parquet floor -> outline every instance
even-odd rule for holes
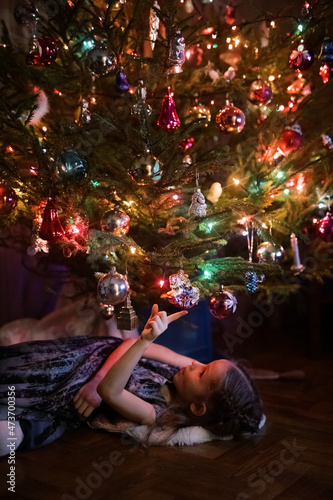
[[[326,352],[317,360],[309,359],[302,340],[279,338],[277,343],[266,350],[262,348],[251,354],[251,361],[254,367],[279,370],[304,369],[308,378],[304,381],[259,381],[258,385],[266,406],[267,422],[266,429],[249,442],[212,442],[191,447],[176,448],[154,447],[145,449],[130,441],[104,432],[84,428],[73,431],[45,448],[16,455],[16,493],[8,492],[6,483],[9,466],[5,457],[0,460],[1,487],[1,499],[36,500],[72,500],[76,499],[111,500],[320,500],[333,500],[333,451],[332,426],[333,352]]]

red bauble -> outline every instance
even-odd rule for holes
[[[18,198],[14,190],[3,183],[0,183],[0,216],[7,215],[9,215],[16,207],[17,206]]]
[[[37,39],[41,48],[40,61],[42,65],[48,65],[50,64],[56,59],[57,55],[57,49],[58,51],[56,44],[51,38],[45,37],[41,37]]]
[[[186,152],[189,149],[194,146],[194,142],[195,142],[194,138],[188,138],[181,140],[179,143],[179,148],[182,152]]]
[[[258,79],[253,82],[250,89],[249,96],[250,101],[256,104],[268,104],[272,100],[273,94],[271,86],[268,82]]]
[[[324,241],[329,242],[333,242],[333,217],[331,213],[327,212],[326,216],[321,220],[319,226],[318,230],[320,238]]]
[[[216,117],[216,122],[219,126],[223,132],[231,134],[238,133],[244,128],[245,124],[245,116],[243,112],[238,108],[234,106],[227,101],[226,102],[226,107],[219,111],[218,115]]]
[[[289,58],[289,66],[294,69],[298,71],[302,71],[306,70],[310,68],[314,61],[314,57],[313,52],[305,48],[303,44],[299,44],[297,48],[291,51]]]
[[[293,151],[299,148],[302,144],[302,132],[300,127],[296,124],[291,127],[287,127],[283,132],[280,140],[278,144],[278,149],[281,154],[286,157]]]
[[[331,64],[322,64],[320,68],[320,69],[319,73],[323,81],[323,83],[327,83],[333,76],[333,65]]]
[[[43,219],[39,231],[39,237],[47,241],[54,240],[64,237],[64,231],[62,227],[59,219],[57,210],[51,198],[49,198],[45,207],[43,215]]]
[[[175,103],[173,99],[173,92],[172,94],[169,86],[168,91],[163,100],[162,106],[159,118],[157,122],[157,125],[166,130],[171,130],[180,127],[180,122],[179,118],[177,114]]]
[[[215,318],[220,319],[226,319],[230,317],[235,311],[237,307],[237,300],[234,295],[229,291],[222,288],[221,291],[213,294],[210,300],[209,307],[210,312]]]

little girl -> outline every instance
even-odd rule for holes
[[[141,335],[136,339],[119,340],[115,338],[77,337],[52,341],[35,341],[0,348],[1,373],[0,396],[0,454],[9,453],[5,446],[8,441],[8,413],[7,402],[9,386],[15,395],[15,446],[21,450],[34,449],[51,442],[82,420],[88,421],[97,413],[108,409],[130,421],[151,426],[162,425],[175,430],[187,426],[200,425],[217,436],[233,435],[237,438],[244,434],[257,432],[263,413],[260,399],[248,375],[233,362],[223,359],[205,365],[185,356],[180,355],[162,346],[153,344],[154,340],[166,330],[169,323],[185,315],[188,311],[180,311],[169,316],[154,305],[149,319]]]

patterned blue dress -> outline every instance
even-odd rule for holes
[[[122,339],[111,337],[88,337],[82,336],[51,340],[26,342],[0,348],[0,420],[8,420],[8,391],[10,386],[15,386],[15,419],[20,422],[25,438],[18,449],[34,449],[52,442],[64,433],[66,429],[79,426],[83,419],[75,410],[72,400],[78,390],[96,374],[111,353],[122,343]],[[157,415],[168,405],[160,392],[162,385],[171,381],[179,368],[143,357],[136,366],[126,386],[127,390],[154,405]],[[103,412],[110,419],[117,419],[118,415],[103,403],[92,413],[91,418],[95,417],[98,412]]]

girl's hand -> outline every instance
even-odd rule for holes
[[[101,403],[102,399],[97,392],[97,388],[98,382],[93,379],[81,388],[73,398],[73,402],[76,409],[80,415],[86,418],[90,416],[94,409],[98,407]]]
[[[180,311],[169,316],[168,317],[166,311],[159,311],[158,305],[154,304],[152,308],[151,314],[149,318],[141,335],[142,339],[152,342],[159,336],[167,329],[169,324],[174,321],[187,314],[187,311]]]

